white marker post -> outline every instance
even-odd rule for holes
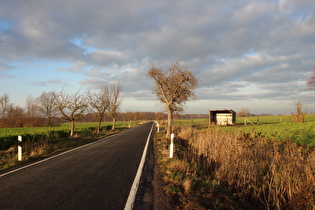
[[[170,152],[170,158],[173,158],[174,148],[174,133],[172,133],[171,136]]]
[[[159,124],[157,124],[157,132],[159,132]]]
[[[22,161],[22,136],[18,136],[18,161]]]

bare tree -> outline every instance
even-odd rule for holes
[[[106,111],[109,107],[110,103],[109,94],[109,86],[106,84],[105,84],[101,86],[101,90],[97,93],[94,93],[90,91],[87,92],[87,95],[88,101],[93,110],[97,111],[98,121],[97,133],[101,132],[100,131],[101,123],[103,121]]]
[[[39,112],[46,118],[47,118],[48,124],[49,125],[51,125],[51,119],[56,116],[58,110],[55,103],[55,97],[56,93],[52,91],[50,92],[43,92],[36,100],[38,107]]]
[[[65,93],[62,89],[59,93],[55,93],[54,95],[56,107],[57,107],[61,115],[61,118],[66,120],[70,122],[71,124],[70,136],[73,137],[74,133],[74,124],[77,119],[83,114],[87,107],[87,103],[85,98],[84,96],[79,94],[79,91],[72,95]]]
[[[6,127],[22,127],[24,126],[23,119],[24,112],[23,108],[19,107],[20,106],[15,106],[11,105],[6,120]]]
[[[108,111],[112,118],[112,130],[116,129],[115,128],[115,124],[118,112],[119,112],[119,108],[122,100],[121,92],[122,86],[120,82],[119,82],[115,84],[110,84],[109,87],[109,95],[108,93],[109,102]]]
[[[197,88],[198,82],[196,78],[188,68],[180,65],[179,60],[171,64],[170,68],[166,72],[156,67],[152,64],[147,76],[154,79],[155,85],[153,92],[158,98],[160,101],[166,105],[166,109],[168,116],[168,124],[167,129],[166,138],[170,138],[170,135],[172,131],[173,123],[173,116],[175,112],[179,112],[183,110],[183,106],[185,102],[192,98],[193,100],[195,97],[193,90]]]
[[[38,126],[43,123],[41,122],[42,120],[40,117],[39,111],[38,110],[38,106],[35,99],[30,95],[26,98],[26,111],[25,115],[26,121],[24,122],[24,126],[29,126],[31,127]]]
[[[239,117],[247,117],[251,115],[251,114],[248,108],[243,108],[237,113]]]
[[[312,74],[310,78],[307,82],[308,87],[313,90],[315,90],[315,68],[313,68]]]
[[[29,95],[26,100],[27,109],[26,112],[27,118],[34,118],[38,117],[38,107],[35,99],[30,95]]]
[[[294,124],[295,123],[304,123],[304,118],[306,114],[305,110],[304,112],[303,109],[303,104],[301,102],[297,102],[295,105],[296,109],[296,113],[292,114]]]
[[[8,94],[4,94],[4,95],[0,97],[0,118],[6,118],[8,114],[11,109],[12,105],[8,102],[10,101],[9,96]]]

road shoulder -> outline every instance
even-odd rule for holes
[[[139,189],[137,194],[136,201],[134,207],[135,210],[148,210],[173,209],[171,203],[171,199],[164,193],[163,188],[164,184],[162,178],[159,168],[159,166],[155,160],[155,155],[158,153],[156,143],[154,137],[150,137],[152,138],[149,145],[148,152],[146,159],[146,163],[143,170],[143,174],[141,178]]]

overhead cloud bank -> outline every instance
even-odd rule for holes
[[[226,0],[218,1],[212,0],[155,1],[151,0],[119,1],[89,0],[42,0],[7,1],[3,0],[0,9],[0,73],[2,86],[13,84],[19,77],[21,71],[28,71],[32,77],[26,77],[29,93],[38,86],[58,89],[70,79],[72,83],[79,86],[95,88],[103,82],[123,81],[126,109],[137,110],[137,102],[155,100],[150,90],[154,83],[145,77],[151,62],[165,70],[174,60],[179,60],[192,71],[199,80],[200,85],[196,93],[200,101],[188,106],[188,112],[204,112],[212,106],[238,109],[246,107],[259,113],[266,112],[289,112],[293,106],[292,101],[303,101],[311,111],[315,111],[315,105],[312,99],[315,94],[307,90],[305,82],[311,75],[311,71],[315,66],[315,5],[312,0],[259,0],[255,1],[239,0]],[[41,64],[41,69],[34,72],[32,66]],[[151,111],[157,110],[152,106]]]

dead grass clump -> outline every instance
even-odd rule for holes
[[[175,133],[178,138],[188,140],[186,139],[190,139],[194,134],[195,132],[195,128],[194,130],[193,127],[185,125],[184,125],[180,127],[177,127],[175,128],[176,132],[177,133]]]
[[[172,171],[181,172],[185,172],[189,167],[187,162],[176,159],[173,159],[173,160],[169,162],[168,168]]]
[[[226,208],[288,209],[313,209],[315,204],[315,150],[302,147],[294,143],[273,141],[257,136],[254,137],[248,134],[235,134],[222,132],[217,129],[213,129],[198,131],[186,126],[182,128],[176,128],[175,150],[175,157],[169,160],[169,140],[159,140],[160,154],[159,160],[163,168],[165,174],[164,179],[168,184],[167,190],[171,195],[175,195],[180,197],[182,207],[188,208],[192,207],[221,208],[224,202]]]
[[[192,180],[193,179],[191,179],[188,177],[184,179],[182,183],[182,188],[183,186],[184,192],[185,194],[189,194],[192,190],[193,185]]]
[[[48,143],[48,141],[41,141],[41,142],[33,144],[31,144],[27,146],[26,147],[25,155],[27,155],[31,157],[36,157],[45,154],[49,153],[50,149],[51,151],[51,147]]]
[[[245,202],[253,202],[260,203],[263,208],[274,208],[278,209],[289,208],[296,208],[313,209],[315,201],[315,174],[314,170],[315,164],[314,151],[309,151],[293,143],[273,142],[258,137],[254,138],[247,134],[237,135],[229,133],[221,132],[215,129],[195,133],[188,141],[196,153],[205,160],[201,163],[207,167],[200,167],[212,172],[213,179],[221,185],[229,187],[239,198]],[[199,160],[193,160],[198,162]]]
[[[42,140],[38,142],[23,142],[22,148],[23,152],[22,159],[23,157],[23,161],[27,161],[29,159],[35,158],[40,156],[43,155],[48,154],[52,147],[48,144],[48,140]],[[17,161],[18,157],[17,146],[15,146],[5,151],[0,151],[0,169],[5,169],[15,165],[19,162]]]
[[[0,169],[4,168],[8,168],[9,167],[16,161],[17,157],[16,155],[17,149],[16,147],[12,147],[7,150],[5,151],[0,151]]]

